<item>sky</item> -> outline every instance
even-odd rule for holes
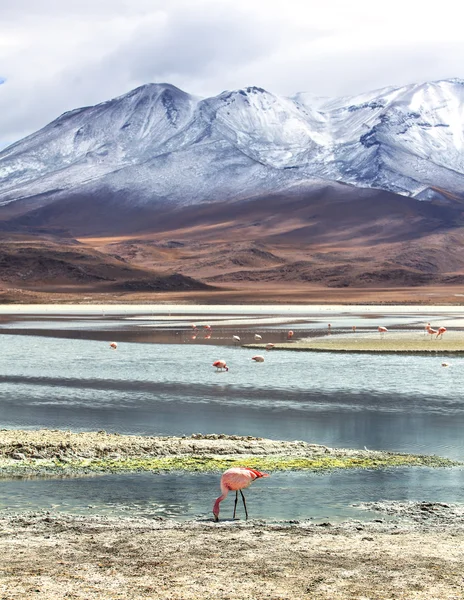
[[[194,95],[211,96],[226,90],[255,85],[280,95],[291,95],[303,91],[324,96],[350,95],[387,86],[455,77],[464,78],[464,36],[462,32],[461,9],[459,0],[390,0],[386,2],[371,0],[0,0],[0,148],[35,131],[68,110],[104,101],[148,82],[169,82]]]

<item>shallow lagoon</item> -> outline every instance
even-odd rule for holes
[[[339,447],[368,448],[441,455],[464,461],[464,400],[462,396],[464,365],[462,359],[447,359],[452,368],[442,369],[440,356],[372,356],[307,353],[269,352],[261,365],[251,362],[253,351],[236,347],[228,339],[235,331],[220,334],[220,346],[213,339],[199,344],[189,336],[190,313],[183,322],[165,315],[157,319],[150,313],[143,319],[111,318],[111,327],[171,328],[179,343],[161,344],[120,343],[116,352],[110,350],[107,342],[79,338],[79,331],[88,328],[107,330],[105,320],[72,317],[77,339],[68,339],[6,334],[13,322],[3,325],[0,383],[0,428],[50,428],[78,430],[104,430],[151,435],[175,435],[213,432],[307,441]],[[250,513],[257,517],[334,519],[360,515],[350,506],[356,501],[386,499],[408,499],[462,502],[463,471],[459,468],[438,470],[415,469],[325,474],[280,473],[250,489]],[[79,480],[2,481],[1,505],[21,508],[48,507],[58,503],[62,510],[126,511],[151,514],[192,516],[207,514],[218,487],[218,475],[142,474],[91,478]],[[420,327],[426,315],[417,313],[402,315],[384,314],[382,323],[399,327]],[[310,321],[292,325],[292,329],[325,327],[325,314],[297,315]],[[333,329],[347,327],[354,316],[330,314]],[[229,373],[216,373],[210,364],[221,357],[230,365]],[[285,324],[262,323],[259,331],[274,336],[276,328],[286,330]],[[257,329],[241,324],[240,335],[251,335]],[[278,315],[279,311],[261,312],[252,306],[253,314]],[[57,329],[68,327],[66,319],[53,322]],[[358,306],[360,327],[369,325]],[[455,310],[440,316],[459,316]],[[219,311],[229,322],[232,315]]]

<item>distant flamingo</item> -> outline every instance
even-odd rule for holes
[[[117,348],[117,343],[115,342],[111,342],[110,344],[110,348],[114,349],[115,351]]]
[[[264,362],[264,357],[260,355],[256,355],[252,357],[252,360],[256,362]]]
[[[439,327],[436,338],[437,340],[440,336],[441,339],[443,337],[443,333],[445,333],[447,331],[445,327]]]
[[[427,329],[427,333],[431,335],[429,336],[432,336],[439,333],[438,332],[438,331],[429,326]],[[432,337],[429,338],[432,339]]]
[[[258,334],[255,334],[254,337],[255,340],[258,341],[262,339],[262,336]]]
[[[219,505],[227,496],[230,491],[236,491],[233,517],[235,520],[238,497],[238,491],[240,491],[245,509],[246,521],[248,518],[248,514],[244,495],[242,489],[249,487],[252,482],[258,478],[269,477],[269,475],[253,469],[245,467],[234,467],[225,471],[221,477],[220,484],[222,495],[216,499],[213,509],[214,520],[217,522],[219,519]]]
[[[431,326],[430,323],[427,323],[425,326],[424,331],[424,335],[426,335]]]
[[[378,330],[380,334],[382,338],[383,336],[388,330],[386,327],[380,326],[379,325]]]
[[[353,333],[357,332],[356,331],[356,326],[354,325],[353,324],[352,329]]]
[[[239,336],[235,335],[232,336],[235,342],[240,342],[241,340],[241,338]]]
[[[196,324],[192,324],[191,326],[193,330],[197,330],[197,328]]]
[[[215,366],[217,371],[223,371],[224,368],[227,372],[229,369],[225,361],[223,360],[216,360],[215,363],[214,361],[212,365],[214,368]]]
[[[209,325],[206,325],[205,324],[204,329],[208,330],[211,330],[211,326]]]
[[[293,337],[294,333],[291,329],[289,332],[288,330],[287,337],[289,339],[291,339]]]
[[[204,338],[206,340],[207,340],[211,339],[211,335],[213,334],[209,333],[205,335]]]
[[[267,343],[265,349],[268,351],[274,348],[276,346],[272,343],[268,343],[268,345]]]
[[[444,367],[448,367],[450,366],[449,363],[445,362],[442,362],[441,366]]]

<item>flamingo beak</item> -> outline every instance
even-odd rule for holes
[[[214,522],[218,522],[219,518],[218,520],[218,515],[214,514]]]

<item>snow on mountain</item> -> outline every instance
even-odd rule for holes
[[[424,199],[464,197],[464,80],[451,79],[441,81],[379,90],[354,97],[331,99],[300,93],[291,98],[280,97],[257,87],[222,93],[212,98],[201,99],[190,95],[169,84],[149,84],[96,106],[77,109],[64,114],[44,128],[0,152],[0,204],[41,195],[47,201],[73,194],[98,194],[99,190],[123,193],[132,204],[159,201],[182,204],[247,197],[317,179],[334,180],[358,186],[379,188]]]

